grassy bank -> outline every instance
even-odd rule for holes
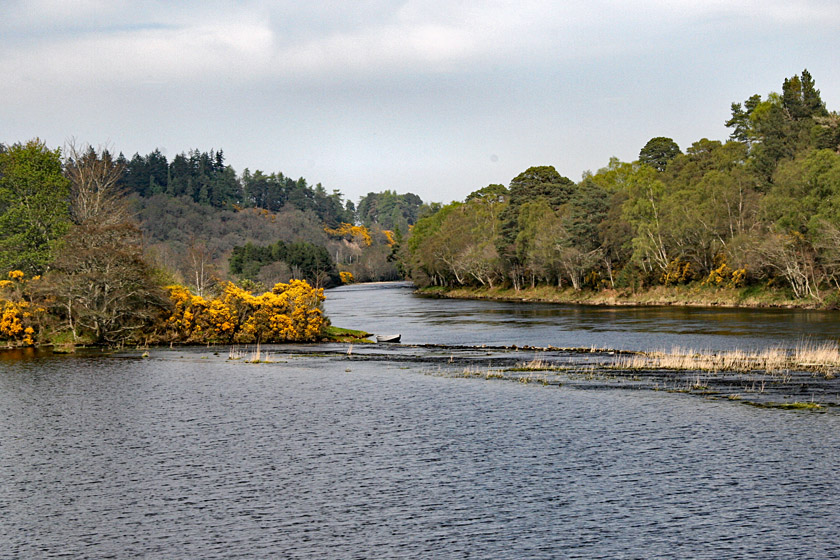
[[[452,288],[430,287],[417,290],[422,295],[462,299],[481,299],[511,301],[565,303],[592,305],[674,305],[711,307],[715,306],[730,307],[827,308],[836,307],[836,302],[829,304],[812,299],[794,299],[784,290],[751,286],[743,288],[720,288],[695,284],[675,286],[657,286],[641,291],[607,289],[598,291],[592,290],[577,291],[571,288],[560,288],[545,286],[515,290],[511,288],[474,288],[470,287]]]
[[[343,328],[332,326],[328,326],[323,332],[323,336],[322,340],[328,342],[372,342],[371,338],[373,335],[364,331]]]

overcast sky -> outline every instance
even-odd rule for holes
[[[506,183],[531,165],[550,165],[574,180],[607,164],[611,155],[630,162],[651,136],[671,136],[683,149],[700,138],[725,139],[731,102],[781,89],[782,79],[809,69],[830,110],[840,110],[840,3],[836,0],[778,0],[474,1],[229,1],[1,0],[0,9],[0,142],[11,143],[38,137],[57,148],[68,140],[112,147],[128,156],[160,148],[168,157],[192,149],[222,149],[233,168],[279,172],[341,191],[353,201],[370,191],[414,192],[427,201],[462,200],[468,193],[491,183]]]

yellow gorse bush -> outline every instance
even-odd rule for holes
[[[351,240],[357,237],[361,239],[366,246],[370,246],[372,242],[369,230],[364,226],[357,226],[347,223],[341,223],[336,229],[324,228],[327,234],[335,237],[346,238]]]
[[[193,294],[184,286],[172,286],[168,288],[173,310],[166,323],[177,339],[187,342],[233,342],[242,343],[263,342],[308,341],[318,339],[325,325],[321,304],[324,300],[323,289],[312,288],[306,281],[293,280],[288,283],[277,283],[271,291],[257,296],[229,282],[220,296],[209,301]]]
[[[43,313],[44,309],[36,308],[33,313],[32,304],[24,298],[24,290],[26,282],[23,271],[13,270],[8,273],[9,280],[0,280],[0,338],[12,344],[35,345],[35,314]]]
[[[387,244],[392,247],[396,244],[396,238],[394,232],[390,230],[382,230],[382,232],[385,236],[387,241]]]
[[[674,284],[684,284],[691,280],[693,273],[691,263],[677,259],[675,259],[669,263],[666,270],[662,274],[660,279],[661,283],[667,286]]]
[[[724,257],[717,257],[715,263],[720,265],[710,272],[707,278],[703,280],[702,285],[722,286],[733,287],[741,287],[745,281],[747,272],[745,268],[733,270],[729,267]]]

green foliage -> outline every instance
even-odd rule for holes
[[[504,185],[498,184],[490,184],[488,186],[470,193],[465,200],[467,202],[478,200],[490,202],[506,202],[509,195],[509,191]]]
[[[247,243],[243,246],[234,247],[229,261],[230,273],[238,277],[255,281],[264,266],[280,262],[285,263],[289,268],[289,278],[281,278],[282,282],[293,278],[306,280],[317,287],[327,287],[336,285],[340,283],[338,273],[333,260],[329,253],[324,247],[305,242],[284,243],[283,241],[278,241],[272,245],[262,246]]]
[[[311,188],[303,177],[295,180],[280,173],[265,174],[259,170],[252,173],[246,168],[239,178],[231,166],[225,164],[223,150],[204,152],[194,150],[176,155],[170,163],[160,151],[156,150],[146,156],[134,155],[131,160],[120,160],[126,169],[121,183],[126,189],[144,198],[160,194],[189,199],[196,203],[217,208],[252,207],[278,212],[288,205],[305,212],[310,211],[331,228],[342,222],[354,222],[355,215],[352,203],[345,203],[342,194],[336,190],[328,194],[321,184]]]
[[[62,236],[69,226],[69,207],[70,183],[62,174],[60,150],[50,150],[38,139],[22,144],[15,144],[0,153],[0,270],[20,269],[30,274],[39,273],[46,269],[53,256]]]
[[[395,230],[406,231],[417,222],[423,203],[419,196],[412,193],[398,194],[394,191],[387,190],[380,193],[369,193],[360,200],[357,209],[357,218],[359,222],[370,228],[376,226],[385,230]]]
[[[574,187],[574,182],[558,173],[553,166],[539,166],[529,168],[513,179],[510,184],[509,193],[511,206],[516,206],[543,197],[555,211],[571,197]]]
[[[664,171],[670,161],[681,153],[678,145],[671,138],[663,137],[655,137],[648,141],[645,146],[641,149],[639,156],[639,162],[648,165],[659,171]]]
[[[570,199],[574,189],[574,182],[558,173],[553,166],[540,166],[529,168],[520,174],[511,181],[509,189],[508,204],[500,214],[499,234],[496,240],[496,247],[499,254],[509,262],[509,267],[513,270],[522,265],[521,252],[516,247],[516,240],[520,233],[520,209],[522,205],[542,199],[552,209],[556,211]],[[513,283],[518,283],[516,278]]]
[[[419,221],[407,243],[410,275],[421,285],[470,286],[489,284],[470,271],[492,262],[493,282],[502,282],[516,290],[526,285],[571,283],[575,289],[600,286],[637,289],[643,286],[704,282],[708,286],[750,289],[750,284],[786,286],[794,297],[820,300],[840,287],[840,116],[826,110],[809,72],[784,80],[781,94],[754,95],[742,103],[732,103],[732,118],[725,124],[734,130],[728,142],[698,139],[682,153],[670,138],[654,137],[641,151],[638,163],[623,163],[613,157],[606,167],[574,184],[550,167],[532,167],[513,179],[508,190],[494,184],[469,194],[466,205],[454,203]],[[483,215],[494,225],[471,229],[482,203],[497,210]],[[496,252],[481,261],[474,250],[492,236]]]

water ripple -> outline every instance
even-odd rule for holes
[[[3,364],[0,375],[0,558],[124,557],[283,558],[518,558],[783,557],[824,558],[840,556],[836,530],[840,508],[840,420],[837,415],[798,414],[654,393],[579,390],[428,376],[387,362],[358,362],[349,372],[326,357],[290,358],[287,363],[251,365],[232,363],[198,350],[158,354],[150,360],[62,358]]]

